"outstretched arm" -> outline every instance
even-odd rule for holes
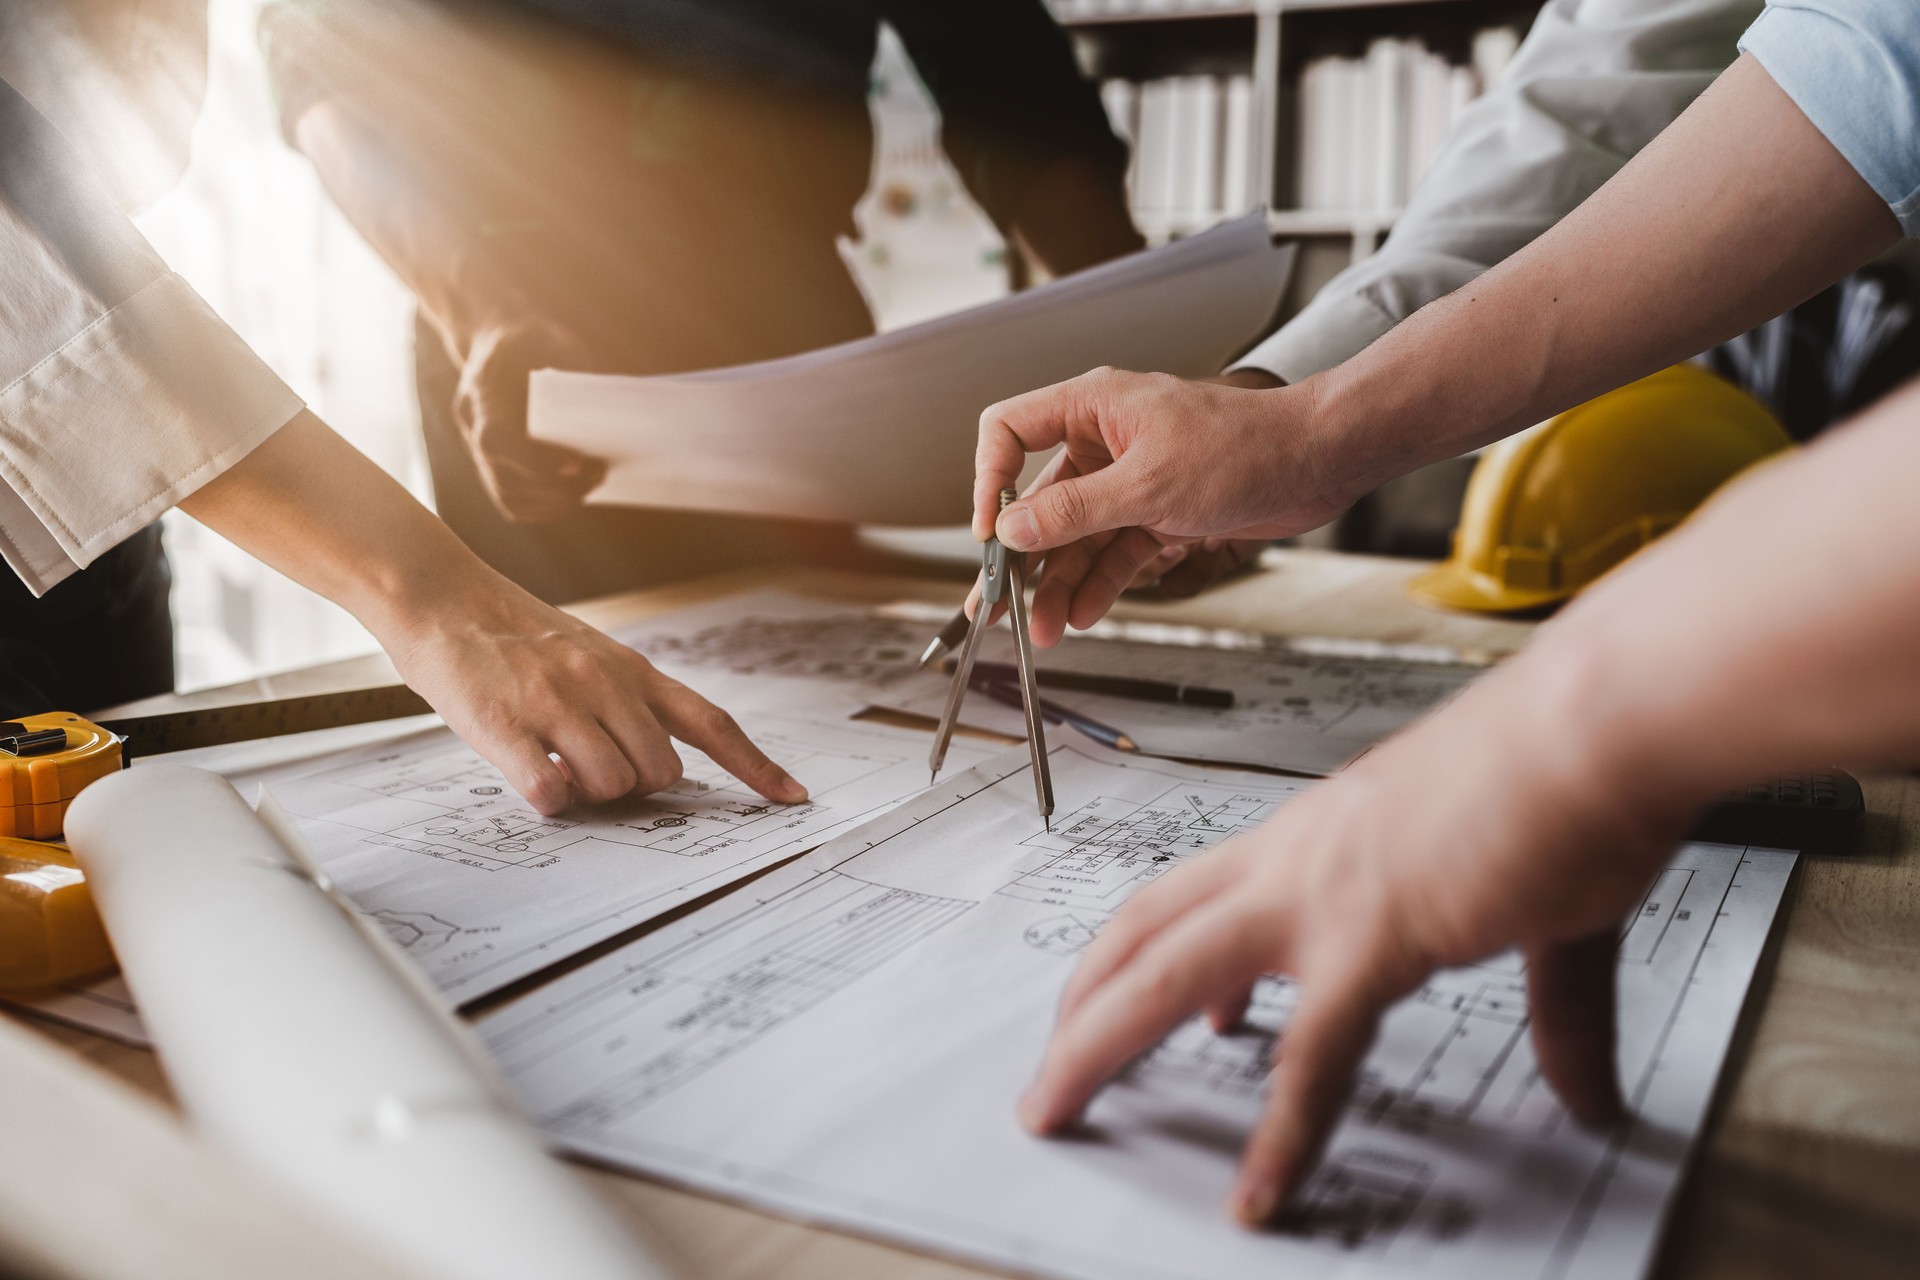
[[[374,633],[404,678],[537,809],[552,814],[575,800],[603,801],[672,784],[682,771],[668,735],[698,747],[763,795],[786,803],[806,799],[804,788],[754,746],[731,717],[685,686],[661,674],[637,653],[529,595],[483,564],[432,513],[312,414],[304,412],[237,463],[180,503],[181,508],[286,575],[343,605]]]
[[[999,534],[1012,548],[1052,551],[1051,583],[1035,601],[1035,638],[1049,642],[1065,625],[1090,626],[1136,569],[1168,542],[1234,533],[1280,536],[1315,527],[1387,478],[1483,444],[1606,390],[1698,352],[1794,305],[1872,257],[1900,235],[1889,206],[1751,57],[1743,57],[1671,127],[1555,229],[1471,284],[1428,306],[1351,361],[1293,386],[1260,392],[1105,370],[996,405],[983,414],[977,464],[975,534],[995,528],[997,490],[1017,475],[1026,452],[1067,445],[1043,487],[997,516]]]
[[[1920,517],[1906,490],[1920,460],[1920,388],[1911,389],[1801,454],[1759,466],[1666,540],[1629,563],[1541,630],[1527,650],[1430,718],[1291,805],[1263,830],[1221,846],[1133,897],[1089,949],[1064,998],[1055,1034],[1020,1115],[1037,1132],[1067,1126],[1108,1078],[1188,1015],[1204,1009],[1221,1028],[1237,1021],[1260,974],[1285,973],[1302,984],[1295,1011],[1282,1036],[1269,1105],[1245,1149],[1233,1210],[1248,1223],[1264,1222],[1312,1169],[1386,1008],[1433,972],[1517,946],[1528,956],[1532,1035],[1543,1072],[1577,1116],[1605,1122],[1621,1111],[1613,1060],[1613,948],[1621,924],[1699,808],[1722,791],[1771,771],[1909,759],[1920,738]]]

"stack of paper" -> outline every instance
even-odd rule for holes
[[[1294,251],[1273,246],[1263,217],[1255,213],[1212,232],[1126,258],[979,308],[858,341],[775,361],[688,374],[646,378],[547,371],[533,375],[529,414],[532,434],[611,461],[608,477],[588,501],[893,525],[956,523],[968,518],[979,413],[995,401],[1105,365],[1194,376],[1211,375],[1259,336],[1281,299]]]

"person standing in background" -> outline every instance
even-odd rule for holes
[[[896,31],[943,113],[943,144],[969,191],[1007,237],[1058,276],[1143,247],[1125,203],[1127,152],[1041,0],[710,0],[513,0],[452,4],[438,0],[279,2],[266,7],[260,32],[279,94],[285,137],[311,158],[332,197],[420,299],[416,374],[438,511],[482,557],[546,600],[559,601],[748,564],[849,561],[856,554],[851,530],[813,523],[581,506],[603,471],[597,462],[527,435],[527,374],[542,366],[632,374],[676,373],[773,358],[866,336],[874,323],[836,248],[868,183],[873,146],[866,95],[881,22]]]
[[[753,745],[727,715],[616,642],[535,599],[487,567],[400,486],[321,422],[156,254],[123,210],[175,181],[204,84],[207,27],[201,5],[80,1],[0,8],[0,557],[12,572],[0,578],[0,717],[91,708],[172,688],[168,571],[155,520],[176,505],[274,568],[345,607],[380,641],[404,679],[542,812],[671,785],[682,771],[671,737],[698,746],[771,800],[802,801],[806,791]]]

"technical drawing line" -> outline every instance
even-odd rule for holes
[[[1627,1117],[1609,1141],[1603,1155],[1580,1194],[1563,1234],[1541,1271],[1542,1280],[1552,1280],[1566,1272],[1583,1241],[1628,1144],[1642,1126],[1637,1115],[1667,1041],[1683,1007],[1685,992],[1694,980],[1700,962],[1718,924],[1728,896],[1739,881],[1739,870],[1750,864],[1744,852],[1714,904],[1713,922],[1697,947],[1655,1038],[1654,1047],[1632,1089]]]
[[[603,1035],[625,1041],[618,1025],[641,1018],[668,1042],[640,1062],[624,1062],[580,1099],[542,1118],[542,1123],[563,1130],[611,1122],[649,1104],[837,993],[977,905],[974,901],[912,892],[826,871],[709,930],[621,970],[618,975],[544,1011],[549,1019],[586,1015],[563,1035],[497,1037],[490,1047],[517,1070],[526,1070]],[[599,1004],[607,991],[624,987],[628,1000]]]

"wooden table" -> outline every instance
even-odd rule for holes
[[[1804,861],[1789,892],[1784,924],[1737,1038],[1703,1152],[1679,1199],[1657,1274],[1682,1277],[1920,1276],[1920,827],[1920,781],[1902,776],[1863,778],[1870,812],[1865,852],[1843,861]],[[1296,635],[1441,644],[1502,654],[1523,644],[1529,624],[1433,613],[1409,603],[1400,588],[1419,564],[1311,552],[1274,552],[1259,572],[1188,603],[1125,603],[1119,615]],[[673,1268],[686,1276],[944,1280],[983,1272],[851,1236],[790,1222],[636,1178],[591,1169],[592,1183]],[[854,602],[959,601],[964,587],[952,581],[822,575],[733,575],[596,602],[577,611],[598,625],[611,626],[746,588],[771,585]],[[392,679],[391,669],[378,657],[321,667],[243,686],[164,700],[177,707],[335,690]],[[43,1032],[156,1096],[165,1098],[165,1084],[150,1054],[59,1027]]]

